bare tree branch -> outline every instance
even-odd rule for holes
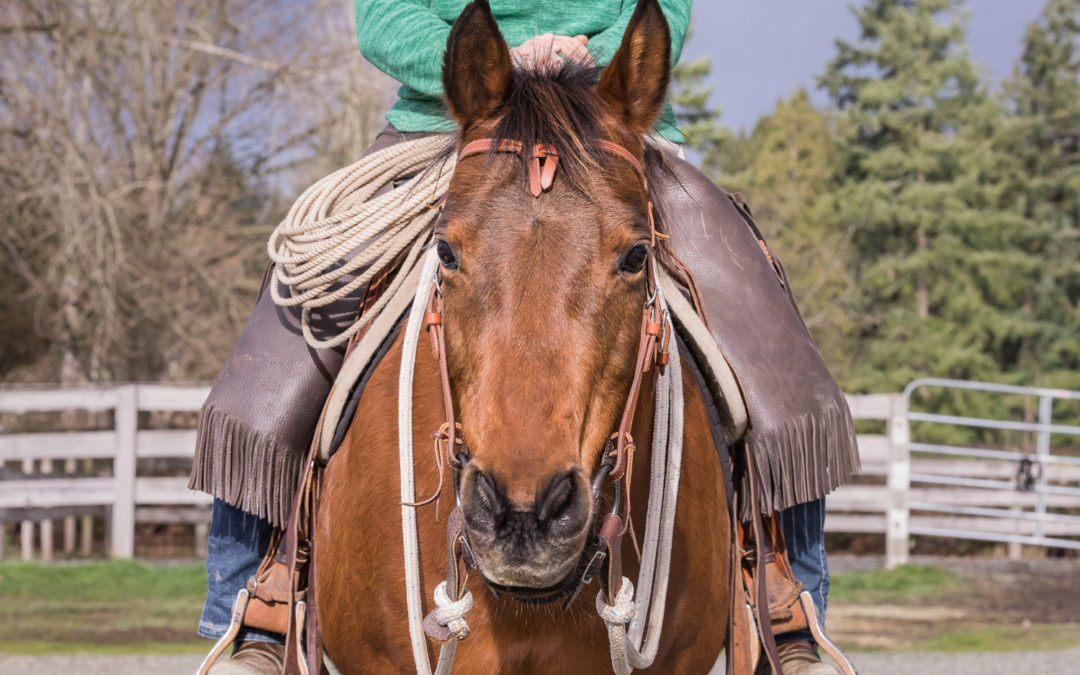
[[[10,0],[0,8],[0,258],[21,287],[0,305],[0,380],[115,380],[208,378],[217,370],[249,312],[262,275],[265,238],[299,188],[357,156],[378,129],[390,86],[359,58],[349,24],[351,2],[342,0]]]

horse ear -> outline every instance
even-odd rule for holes
[[[489,118],[508,97],[512,83],[512,63],[508,47],[500,32],[492,14],[487,0],[476,0],[465,8],[453,25],[448,39],[442,72],[443,86],[450,111],[462,129],[475,122]]]
[[[620,46],[611,62],[605,69],[598,85],[600,95],[623,120],[637,133],[649,133],[659,117],[666,97],[671,68],[670,61],[671,42],[667,22],[657,0],[639,0],[625,32]]]

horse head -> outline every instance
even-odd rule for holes
[[[544,72],[516,70],[486,0],[469,4],[451,29],[443,71],[446,102],[459,128],[458,151],[483,138],[487,151],[460,156],[436,230],[449,378],[469,457],[460,477],[460,500],[473,560],[489,584],[519,595],[541,594],[560,587],[578,567],[597,516],[590,482],[601,464],[605,444],[618,425],[634,375],[654,234],[644,173],[644,135],[650,132],[663,107],[670,70],[670,37],[657,0],[640,0],[615,57],[603,73],[568,63]],[[536,189],[537,146],[558,154],[554,181],[544,172],[543,189]],[[622,147],[632,160],[603,149],[602,141]],[[503,141],[520,143],[520,152],[502,152]]]

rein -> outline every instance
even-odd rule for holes
[[[633,378],[618,428],[605,443],[600,464],[591,481],[595,509],[605,482],[612,482],[612,507],[582,554],[583,561],[552,596],[538,600],[542,602],[568,595],[564,610],[597,573],[601,573],[602,589],[597,598],[597,611],[607,624],[613,669],[620,675],[629,674],[634,667],[648,667],[655,657],[665,604],[682,443],[682,405],[681,374],[677,351],[670,349],[672,326],[659,284],[655,253],[651,251],[646,268],[646,291]],[[418,673],[431,673],[426,648],[418,639],[419,633],[443,643],[436,674],[449,673],[457,640],[467,637],[469,630],[464,618],[473,603],[464,582],[472,562],[459,505],[454,508],[448,523],[448,578],[435,589],[436,608],[423,621],[423,634],[419,630],[419,557],[414,507],[439,499],[446,464],[454,470],[453,482],[457,504],[461,472],[469,457],[462,430],[456,419],[447,362],[443,315],[443,294],[439,281],[437,258],[432,251],[425,262],[406,332],[399,387],[399,432],[403,518],[411,638]],[[630,487],[636,446],[631,431],[644,377],[655,364],[661,369],[656,391],[657,402],[654,429],[653,480],[645,529],[648,536],[639,575],[640,597],[635,603],[633,584],[622,575],[621,557],[622,539],[630,524]],[[445,423],[432,435],[439,476],[439,490],[427,500],[414,502],[411,432],[411,393],[416,344],[421,328],[428,333],[442,384]],[[529,191],[535,198],[552,186],[558,165],[558,153],[551,145],[537,145],[529,150]],[[466,143],[456,159],[492,152],[524,153],[527,148],[519,141],[486,138]],[[626,147],[601,139],[597,143],[606,152],[633,165],[648,196],[648,180],[642,164]],[[638,651],[644,638],[645,621],[636,622],[628,637],[626,627],[639,607],[649,607],[649,634],[643,651]],[[647,204],[653,249],[657,240],[651,199]],[[658,582],[655,601],[649,606],[654,581]],[[662,511],[661,524],[652,516]]]

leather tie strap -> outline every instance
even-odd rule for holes
[[[438,432],[434,435],[437,447],[444,442],[443,461],[455,470],[460,470],[462,465],[457,456],[459,445],[464,452],[464,441],[458,439],[459,426],[456,422],[446,356],[445,335],[443,323],[443,303],[442,296],[437,280],[432,283],[424,319],[424,329],[428,332],[432,342],[433,356],[438,360],[446,421],[445,430],[441,430],[445,435],[445,440]],[[442,473],[440,469],[440,491],[442,483]]]
[[[532,153],[529,158],[529,192],[535,197],[539,197],[541,193],[550,189],[554,179],[559,157],[556,149],[551,144],[537,144],[532,149]],[[503,152],[521,155],[525,150],[524,144],[520,141],[506,139],[496,142],[495,138],[482,138],[470,142],[463,147],[458,155],[458,161],[471,156],[493,152]],[[647,194],[649,187],[646,173],[642,164],[631,152],[621,145],[604,139],[596,140],[597,145],[610,155],[620,158],[631,164],[640,178]],[[663,237],[653,229],[653,246],[657,236]],[[652,205],[649,201],[649,217],[652,224]]]

